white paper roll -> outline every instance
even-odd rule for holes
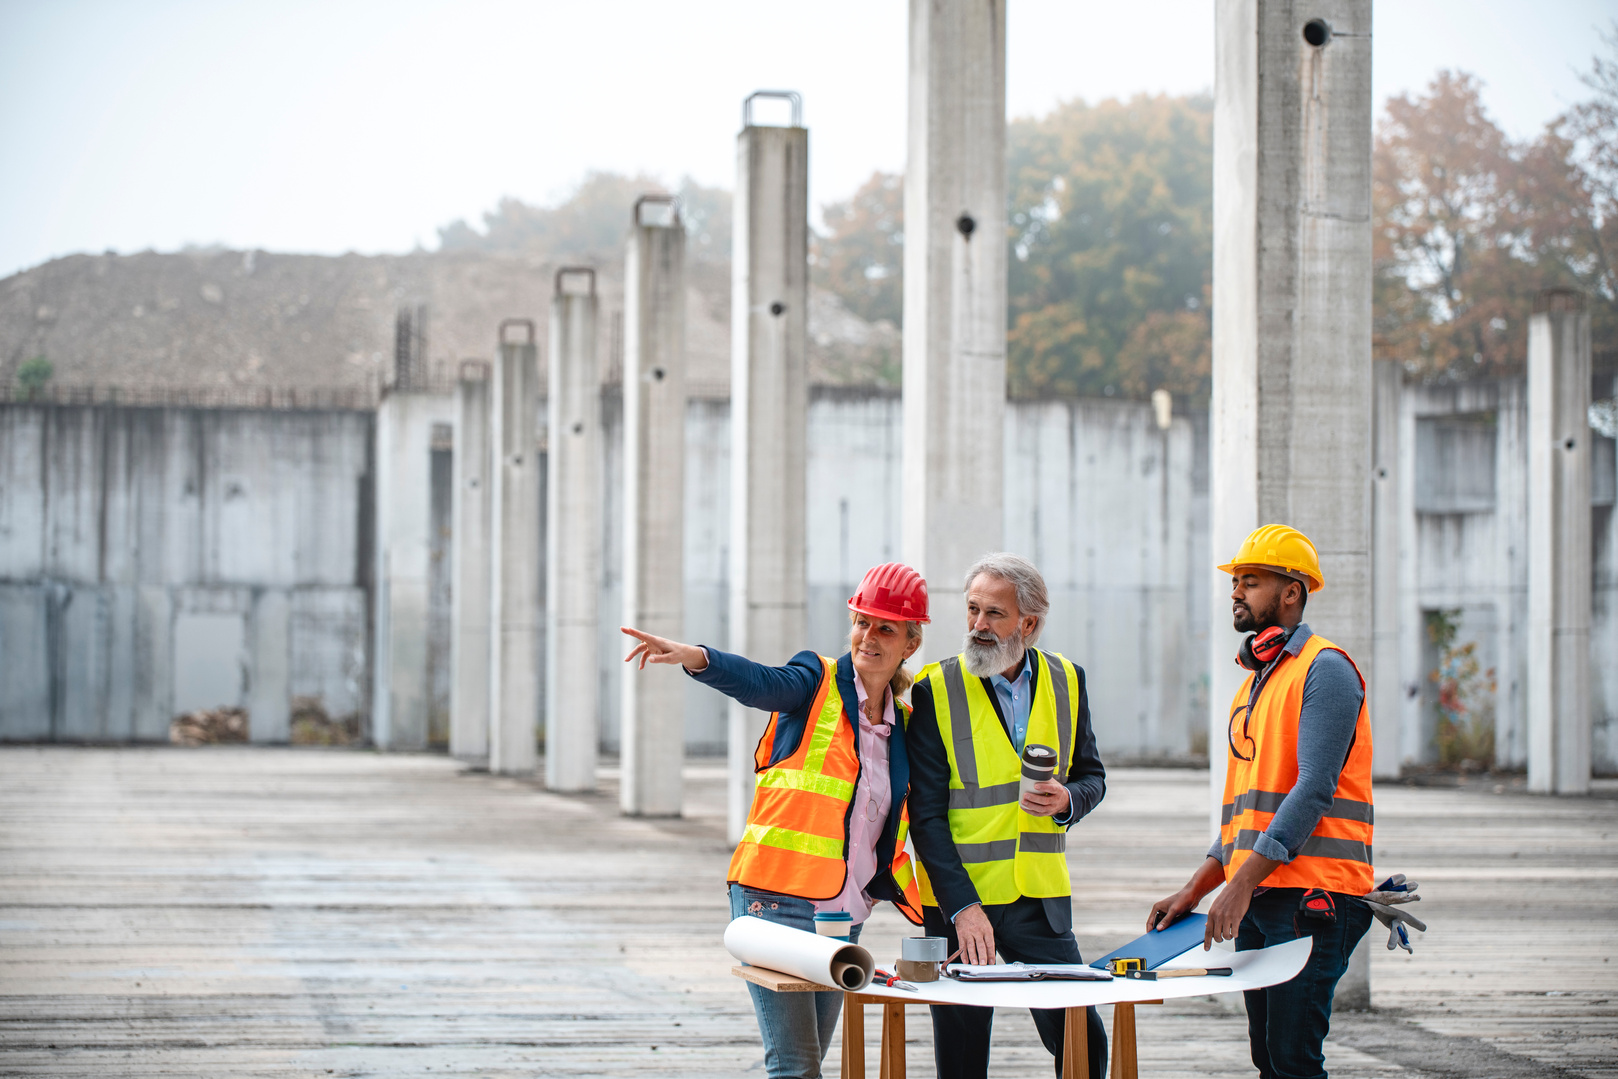
[[[725,931],[724,942],[728,951],[741,962],[783,972],[810,981],[851,991],[863,990],[873,978],[874,962],[869,952],[860,946],[774,923],[752,916],[733,919]]]

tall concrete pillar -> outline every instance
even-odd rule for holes
[[[545,771],[547,787],[561,791],[595,790],[599,736],[598,608],[600,599],[603,496],[600,387],[596,353],[597,302],[595,270],[586,268],[563,268],[556,273],[550,323],[547,453]]]
[[[1590,790],[1592,719],[1589,670],[1592,605],[1591,462],[1592,435],[1588,421],[1592,374],[1590,318],[1581,293],[1550,289],[1537,296],[1529,327],[1528,358],[1529,636],[1527,688],[1528,708],[1528,786],[1540,793],[1579,794]]]
[[[533,773],[537,763],[540,549],[539,475],[537,444],[538,372],[534,325],[531,320],[506,320],[500,327],[499,353],[492,382],[490,441],[495,453],[490,512],[494,535],[490,550],[490,707],[489,768],[492,773],[514,775]],[[526,341],[507,341],[508,329],[526,329]]]
[[[910,0],[908,159],[905,180],[903,395],[903,557],[929,581],[933,618],[922,656],[933,660],[956,652],[966,624],[962,577],[973,560],[1003,545],[1003,447],[1007,313],[1005,116],[1006,6],[1003,0]]]
[[[1374,362],[1371,544],[1373,632],[1371,668],[1379,674],[1372,685],[1370,711],[1373,734],[1373,773],[1376,778],[1398,778],[1401,768],[1402,721],[1404,697],[1401,656],[1401,616],[1406,596],[1401,584],[1402,514],[1400,455],[1402,368],[1398,361],[1382,360]]]
[[[796,93],[761,91],[746,98],[737,146],[737,184],[734,196],[731,400],[731,511],[729,648],[760,662],[780,665],[807,643],[806,499],[807,417],[808,131],[802,126],[801,101]],[[731,840],[739,839],[752,801],[754,785],[753,751],[767,718],[732,701],[729,707],[728,756],[728,830]],[[751,105],[759,97],[786,98],[792,106],[790,127],[754,125]]]
[[[1307,622],[1349,652],[1369,681],[1374,706],[1379,672],[1373,668],[1371,553],[1372,366],[1371,343],[1371,0],[1326,0],[1307,6],[1288,0],[1217,0],[1214,151],[1213,393],[1210,407],[1212,552],[1221,561],[1233,554],[1247,533],[1262,523],[1288,523],[1311,537],[1319,552],[1326,586],[1308,601]],[[1210,827],[1219,827],[1231,701],[1242,674],[1232,661],[1240,639],[1230,624],[1229,581],[1209,571],[1213,616],[1210,637]],[[1362,943],[1336,993],[1339,1008],[1369,1007],[1369,953]]]
[[[379,749],[420,750],[427,747],[430,703],[430,582],[432,558],[432,442],[434,425],[454,425],[456,407],[451,396],[432,393],[424,344],[424,308],[399,315],[394,384],[377,408],[375,432],[375,487],[376,531],[373,604],[375,647],[373,663],[372,738]]]
[[[457,391],[459,417],[454,454],[455,480],[453,489],[454,553],[450,751],[453,757],[475,764],[486,764],[489,754],[490,630],[489,607],[490,601],[491,401],[489,364],[475,360],[462,363]]]
[[[626,254],[624,316],[624,623],[664,637],[680,639],[684,625],[684,493],[686,388],[685,365],[685,232],[674,203],[661,197],[644,197],[635,203]],[[625,814],[675,817],[681,813],[686,675],[676,667],[652,666],[641,672],[624,665],[620,699],[621,807]]]

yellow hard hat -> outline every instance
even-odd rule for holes
[[[1320,590],[1324,583],[1315,546],[1306,536],[1291,527],[1275,524],[1263,525],[1250,533],[1233,559],[1228,563],[1217,567],[1221,572],[1234,573],[1237,566],[1250,565],[1268,567],[1295,577],[1307,578],[1308,591],[1312,593]]]

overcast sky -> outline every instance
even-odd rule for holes
[[[176,249],[189,243],[314,252],[384,252],[436,246],[436,227],[459,217],[474,222],[504,194],[539,203],[557,200],[590,168],[731,186],[741,99],[755,88],[800,90],[811,135],[811,204],[845,197],[875,169],[899,171],[904,163],[906,12],[905,0],[657,0],[529,0],[525,2],[406,0],[0,0],[0,276],[73,251]],[[1526,137],[1584,93],[1577,78],[1599,46],[1594,30],[1618,17],[1618,0],[1391,0],[1376,7],[1375,99],[1423,87],[1440,67],[1462,68],[1482,77],[1491,114],[1514,136]],[[1009,0],[1008,108],[1012,116],[1042,113],[1061,100],[1208,90],[1213,82],[1212,0]]]

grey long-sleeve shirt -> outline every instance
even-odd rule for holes
[[[1330,805],[1353,740],[1364,691],[1355,668],[1342,653],[1328,650],[1317,655],[1306,676],[1300,712],[1297,745],[1299,776],[1264,831],[1254,842],[1253,852],[1284,864],[1293,860]],[[1307,624],[1300,625],[1283,650],[1296,658],[1313,634]],[[1221,844],[1216,837],[1207,856],[1223,861]]]

